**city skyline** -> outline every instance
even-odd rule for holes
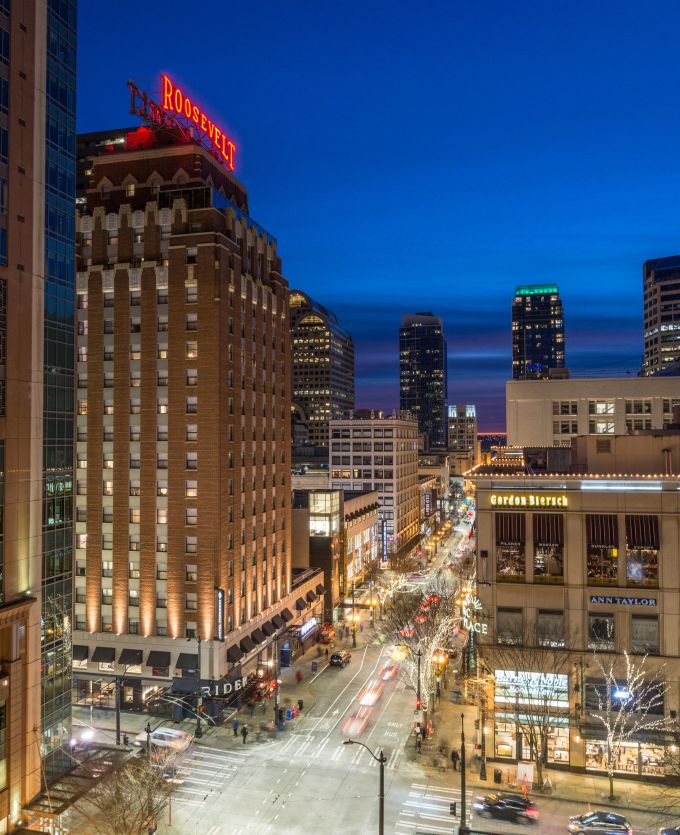
[[[81,7],[80,68],[99,68],[80,75],[78,127],[82,131],[132,124],[125,81],[130,77],[152,89],[163,70],[172,74],[236,137],[236,175],[247,184],[263,221],[277,231],[290,284],[310,292],[335,313],[357,342],[357,406],[387,408],[398,405],[398,326],[403,312],[429,308],[442,317],[449,337],[449,402],[477,403],[481,430],[503,429],[504,382],[510,377],[511,345],[509,303],[516,283],[557,282],[563,295],[571,370],[638,371],[643,353],[642,262],[680,252],[672,199],[678,174],[672,137],[680,117],[670,105],[677,80],[671,37],[678,10],[667,3],[652,16],[625,2],[614,20],[604,9],[536,9],[524,3],[510,11],[501,4],[453,11],[442,5],[419,22],[405,9],[361,8],[362,27],[353,27],[353,6],[295,14],[267,2],[256,9],[239,9],[233,21],[245,31],[257,30],[259,47],[277,52],[284,41],[297,45],[280,57],[274,77],[267,62],[252,62],[247,38],[230,42],[230,66],[247,68],[250,89],[267,91],[268,108],[260,108],[242,85],[223,85],[223,56],[208,49],[203,32],[183,31],[181,50],[139,52],[129,64],[99,61],[102,49],[114,48],[127,37],[124,14],[112,20],[102,7]],[[151,28],[160,43],[173,43],[183,7],[170,1],[161,18],[155,10],[134,6],[138,28]],[[640,113],[658,113],[663,131],[650,131]],[[642,42],[656,43],[656,62],[646,62]],[[484,303],[475,305],[469,291],[484,285]],[[442,108],[441,87],[450,91]]]

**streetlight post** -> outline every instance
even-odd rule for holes
[[[280,697],[278,679],[278,638],[279,634],[277,630],[275,635],[274,648],[274,715],[275,727],[279,727],[280,722],[279,717],[279,713]]]
[[[382,749],[377,757],[371,748],[361,742],[350,739],[346,739],[342,744],[349,745],[358,744],[365,748],[373,758],[379,763],[380,769],[379,796],[379,822],[378,835],[384,835],[384,766],[387,760]]]
[[[464,714],[461,712],[461,751],[460,755],[461,771],[461,776],[460,780],[461,786],[461,822],[459,830],[459,835],[469,835],[469,830],[466,821],[466,775],[465,771],[466,767],[465,744],[464,725]]]
[[[356,625],[355,602],[355,582],[353,578],[352,585],[352,645],[354,649],[357,645],[356,638]]]
[[[371,579],[370,584],[370,595],[371,617],[371,624],[372,628],[375,628],[375,611],[373,595],[373,579]]]
[[[419,648],[416,654],[417,660],[417,708],[420,709],[422,704],[421,697],[421,649]]]
[[[482,696],[481,709],[481,734],[480,769],[480,780],[487,780],[486,765],[486,698]]]
[[[121,678],[116,675],[115,682],[115,703],[116,725],[116,745],[120,745],[120,738],[121,730],[120,726],[121,722],[120,712],[121,708],[120,700]]]
[[[201,690],[201,639],[200,632],[197,632],[198,650],[198,663],[197,694],[196,702],[197,708],[196,712],[197,716],[195,737],[200,739],[203,734],[201,726],[202,691]]]

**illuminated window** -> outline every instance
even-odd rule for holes
[[[198,354],[198,349],[196,341],[190,341],[186,342],[186,346],[185,355],[187,359],[193,359],[197,358]]]
[[[197,481],[193,480],[191,481],[185,481],[185,497],[189,498],[190,497],[196,497],[198,492],[197,485]]]
[[[196,526],[198,521],[198,510],[195,508],[186,508],[185,513],[185,525],[190,526]]]

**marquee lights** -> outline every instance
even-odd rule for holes
[[[202,109],[189,98],[181,88],[174,84],[167,75],[162,74],[162,108],[167,111],[184,117],[194,123],[207,138],[218,152],[230,170],[234,171],[234,157],[236,149],[235,145],[225,134],[206,114]]]
[[[490,498],[491,505],[494,507],[517,507],[540,508],[557,508],[565,509],[568,505],[568,497],[565,495],[539,495],[535,494],[515,495],[517,494],[504,495],[492,494]]]

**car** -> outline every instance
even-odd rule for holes
[[[351,737],[358,735],[364,730],[371,712],[371,708],[367,706],[359,706],[347,719],[343,727],[343,733]]]
[[[343,667],[350,663],[351,659],[351,654],[347,651],[339,651],[332,654],[329,661],[330,666]]]
[[[680,835],[680,824],[674,826],[670,826],[662,827],[658,829],[658,835]]]
[[[381,667],[379,671],[379,675],[382,679],[384,681],[390,680],[396,676],[399,669],[399,663],[393,660],[389,660]]]
[[[504,793],[498,793],[476,798],[472,807],[480,817],[489,817],[521,823],[537,823],[539,815],[538,811],[530,798],[520,795]]]
[[[147,744],[150,740],[151,747],[168,753],[185,751],[193,741],[193,737],[189,734],[177,728],[165,727],[159,727],[152,731],[149,736],[145,730],[139,732],[135,739],[135,745],[140,747],[146,751]]]
[[[596,811],[569,818],[568,831],[574,835],[632,835],[632,826],[625,817],[618,814],[602,811]]]
[[[360,697],[360,705],[370,707],[376,704],[382,693],[383,685],[382,680],[376,679],[372,679],[363,690]]]

